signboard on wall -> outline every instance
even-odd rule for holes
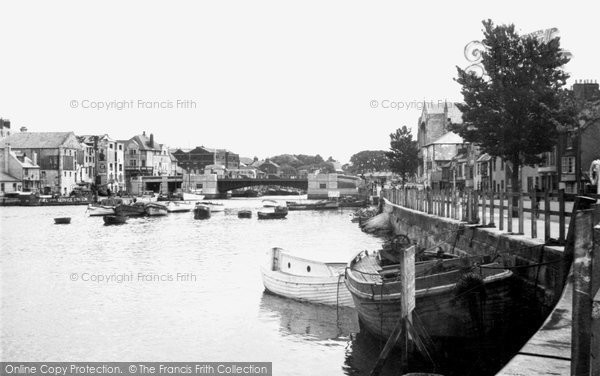
[[[339,198],[340,196],[340,192],[338,191],[328,191],[328,197],[331,198]]]
[[[405,316],[411,313],[415,307],[415,247],[414,245],[403,250],[403,256],[401,259],[401,266],[400,264],[402,279],[402,316]]]

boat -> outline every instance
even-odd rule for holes
[[[185,201],[199,201],[204,199],[205,195],[201,194],[199,191],[196,191],[192,192],[183,192],[182,195],[182,199]]]
[[[512,275],[511,271],[503,268],[500,264],[491,260],[491,256],[470,256],[457,258],[445,258],[415,262],[415,308],[413,312],[431,337],[443,339],[466,339],[478,337],[493,329],[494,323],[502,322],[504,309],[510,302],[510,287],[508,280]],[[382,339],[388,339],[401,318],[402,278],[398,264],[382,265],[380,252],[361,251],[350,263],[345,274],[345,283],[352,297],[360,320],[367,331]]]
[[[273,211],[257,211],[258,219],[282,219],[286,217],[288,213],[288,211],[287,207],[283,206],[278,206],[273,209]]]
[[[261,268],[262,279],[265,289],[277,295],[292,299],[336,306],[354,307],[353,299],[344,283],[344,273],[347,263],[343,262],[322,262],[310,260],[296,256],[278,247],[269,250],[267,261]]]
[[[123,200],[119,198],[108,198],[106,199],[102,199],[99,203],[95,204],[89,204],[87,210],[89,216],[99,216],[110,215],[115,214],[114,210],[117,205],[123,204]]]
[[[144,194],[135,198],[136,200],[136,202],[157,202],[159,196],[154,194],[153,192],[152,192],[148,194]]]
[[[368,202],[369,203],[367,199],[359,199],[353,196],[348,196],[341,198],[339,201],[339,207],[358,208],[362,208],[368,206]]]
[[[71,217],[57,217],[59,218],[54,218],[55,225],[56,224],[70,224],[71,220]]]
[[[207,219],[211,217],[211,208],[207,205],[205,205],[201,203],[197,203],[194,208],[194,218],[197,219]]]
[[[103,217],[103,218],[105,225],[112,225],[123,224],[127,222],[128,217],[123,215],[107,215]]]
[[[202,201],[201,203],[204,205],[208,206],[210,208],[211,212],[222,212],[226,209],[225,208],[224,204],[216,202],[210,201]]]
[[[279,205],[281,205],[275,200],[269,199],[265,199],[261,201],[263,202],[262,203],[263,207],[273,207],[273,208]]]
[[[147,215],[150,216],[164,216],[168,214],[168,211],[166,206],[162,204],[160,204],[153,202],[148,202],[150,203],[145,203],[145,210]]]
[[[251,218],[252,216],[252,211],[250,210],[241,210],[239,211],[238,212],[238,218]]]
[[[351,214],[351,220],[352,222],[361,224],[365,222],[369,219],[377,215],[378,209],[379,208],[362,208]]]
[[[321,200],[314,202],[292,201],[287,201],[286,203],[290,211],[305,210],[334,210],[339,208],[339,204],[337,201],[325,200]]]
[[[190,212],[194,207],[194,203],[193,203],[186,201],[169,201],[166,205],[167,210],[169,213],[174,212]]]
[[[123,204],[119,205],[114,209],[115,215],[120,216],[137,217],[146,215],[145,204],[144,202],[136,202],[129,204]]]

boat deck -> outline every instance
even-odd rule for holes
[[[369,283],[377,282],[381,282],[382,279],[379,273],[382,269],[377,260],[376,255],[369,255],[364,257],[354,265],[353,264],[352,270],[356,272],[354,274],[359,281]]]

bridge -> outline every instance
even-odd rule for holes
[[[222,193],[232,190],[255,186],[277,186],[301,189],[306,191],[308,188],[308,178],[302,178],[298,179],[292,178],[266,178],[262,179],[258,178],[257,179],[245,178],[224,178],[222,177],[218,179],[217,184],[218,191]]]

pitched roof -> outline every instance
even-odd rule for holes
[[[137,143],[140,148],[140,150],[159,150],[161,149],[160,145],[155,141],[157,140],[153,140],[153,143],[150,142],[150,138],[148,137],[144,134],[140,134],[135,136],[130,139],[130,141],[134,141]]]
[[[9,144],[11,148],[18,149],[32,148],[39,149],[51,149],[61,147],[75,148],[80,149],[81,147],[73,132],[21,132],[19,133],[14,133],[0,141],[0,148],[4,148],[6,144]]]
[[[19,182],[20,180],[10,175],[0,171],[0,181],[5,182]]]
[[[457,134],[453,132],[448,132],[436,140],[431,143],[432,144],[463,144],[464,140]]]

